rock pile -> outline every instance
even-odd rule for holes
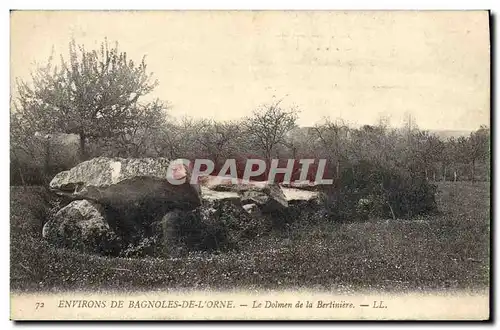
[[[189,170],[185,167],[175,173],[177,179],[186,178],[186,183],[179,185],[172,185],[168,179],[168,169],[171,161],[165,158],[152,158],[132,159],[99,157],[81,163],[69,170],[57,174],[50,183],[50,189],[56,194],[65,198],[68,203],[62,208],[44,225],[43,236],[50,242],[58,246],[77,249],[84,252],[114,255],[123,255],[126,250],[132,251],[147,242],[152,245],[152,249],[163,248],[176,238],[181,230],[189,224],[191,228],[201,227],[204,223],[222,221],[224,210],[230,213],[232,217],[246,223],[232,223],[231,226],[245,227],[251,218],[260,218],[266,214],[286,210],[290,202],[316,199],[317,192],[293,188],[282,188],[278,185],[264,182],[233,182],[229,179],[217,177],[206,177],[197,184],[189,184],[190,176]],[[197,237],[202,242],[204,237]]]

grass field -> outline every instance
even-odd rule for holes
[[[490,207],[490,183],[440,183],[437,199],[441,214],[409,220],[387,220],[345,224],[331,224],[318,227],[309,227],[289,233],[277,234],[255,240],[242,251],[216,254],[193,253],[182,259],[139,259],[107,258],[81,254],[71,251],[54,249],[41,240],[41,218],[45,212],[39,188],[33,187],[26,191],[19,187],[11,187],[11,289],[18,291],[98,290],[157,290],[169,288],[212,289],[284,289],[303,288],[349,292],[369,290],[397,291],[406,290],[418,291],[423,290],[486,289],[489,285]]]

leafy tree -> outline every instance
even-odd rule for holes
[[[158,99],[145,105],[136,104],[131,110],[133,114],[128,124],[120,134],[107,138],[101,138],[90,145],[94,151],[94,155],[101,155],[125,157],[154,157],[159,156],[156,145],[157,141],[156,137],[164,133],[163,130],[166,125],[166,111],[169,107]]]
[[[446,181],[447,173],[450,168],[454,166],[454,177],[456,180],[457,174],[457,165],[461,162],[463,157],[460,152],[461,137],[458,140],[452,137],[445,142],[444,146],[443,151],[439,158],[441,162],[442,166],[443,181]]]
[[[37,69],[32,75],[32,83],[17,80],[17,99],[15,103],[15,111],[23,118],[19,120],[30,126],[31,131],[37,131],[47,133],[71,133],[79,135],[79,147],[81,160],[87,159],[87,145],[90,139],[115,137],[124,134],[135,125],[134,121],[137,117],[139,109],[137,105],[139,98],[149,93],[157,85],[157,81],[151,81],[152,76],[146,70],[145,58],[138,64],[127,57],[127,53],[119,50],[117,42],[114,47],[109,47],[107,40],[102,43],[99,50],[87,51],[83,45],[77,45],[73,39],[69,45],[69,60],[61,56],[59,67],[53,64],[53,56],[49,58],[46,65]]]

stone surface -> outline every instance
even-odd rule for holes
[[[54,218],[44,228],[44,236],[51,242],[61,246],[75,248],[82,251],[112,255],[118,249],[118,255],[129,257],[148,255],[168,255],[178,247],[186,246],[201,249],[207,249],[233,245],[240,240],[259,236],[267,232],[272,224],[270,217],[288,215],[289,204],[296,208],[298,203],[308,203],[317,199],[317,192],[293,188],[283,188],[278,185],[260,181],[245,182],[224,177],[210,176],[201,178],[197,184],[172,185],[168,180],[170,161],[164,158],[127,159],[99,157],[82,163],[55,176],[49,185],[52,191],[75,200],[58,212]],[[180,164],[173,174],[175,179],[190,179],[189,169]]]
[[[281,187],[286,199],[288,202],[295,201],[307,201],[317,199],[319,196],[319,192],[315,191],[305,190],[297,188],[291,188]]]
[[[114,254],[118,253],[119,247],[119,240],[107,221],[101,206],[86,200],[78,200],[72,202],[57,212],[52,219],[47,222],[43,228],[43,237],[56,246],[70,248],[89,253],[110,254]]]
[[[86,199],[109,205],[121,205],[138,203],[149,200],[154,200],[169,203],[178,208],[195,208],[201,204],[199,186],[189,184],[189,172],[183,165],[177,166],[175,171],[167,171],[171,161],[165,158],[150,158],[132,159],[99,157],[81,163],[69,170],[58,173],[50,183],[50,189],[59,194],[75,199]],[[186,178],[186,183],[179,185],[172,185],[167,178],[167,174],[176,179]]]
[[[279,186],[275,184],[271,184],[263,188],[251,188],[246,190],[240,191],[241,195],[241,201],[243,205],[248,204],[254,204],[258,205],[263,212],[270,212],[282,210],[288,207],[288,203],[283,192]]]
[[[258,214],[259,210],[259,207],[255,204],[245,204],[247,205],[243,205],[243,208],[247,213],[252,214]]]
[[[304,182],[296,181],[298,182],[285,183],[281,183],[279,184],[283,187],[281,188],[291,188],[303,190],[316,191],[322,185],[319,185],[313,182]]]
[[[251,190],[262,190],[269,186],[267,182],[259,181],[252,181],[245,183],[240,179],[234,179],[217,176],[206,176],[201,179],[200,182],[202,197],[205,200],[232,199],[240,198],[240,192]],[[317,186],[310,184],[303,184],[294,183],[290,184],[281,184],[279,185],[287,201],[299,201],[301,200],[306,201],[318,198],[319,196],[319,192],[314,190]]]
[[[201,193],[202,199],[206,201],[221,200],[230,200],[239,201],[241,196],[237,193],[239,192],[229,191],[222,191],[212,190],[206,187],[201,186]]]
[[[239,201],[242,205],[251,204],[255,204],[264,212],[270,212],[285,209],[288,205],[286,198],[281,188],[276,184],[270,184],[266,182],[258,181],[253,181],[245,182],[241,180],[215,176],[207,176],[200,181],[202,199],[211,201],[216,200],[230,200]]]

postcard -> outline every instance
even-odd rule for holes
[[[15,11],[11,11],[10,195],[10,287],[12,320],[489,320],[490,316],[491,172],[490,81],[490,13],[486,11],[88,11]]]

